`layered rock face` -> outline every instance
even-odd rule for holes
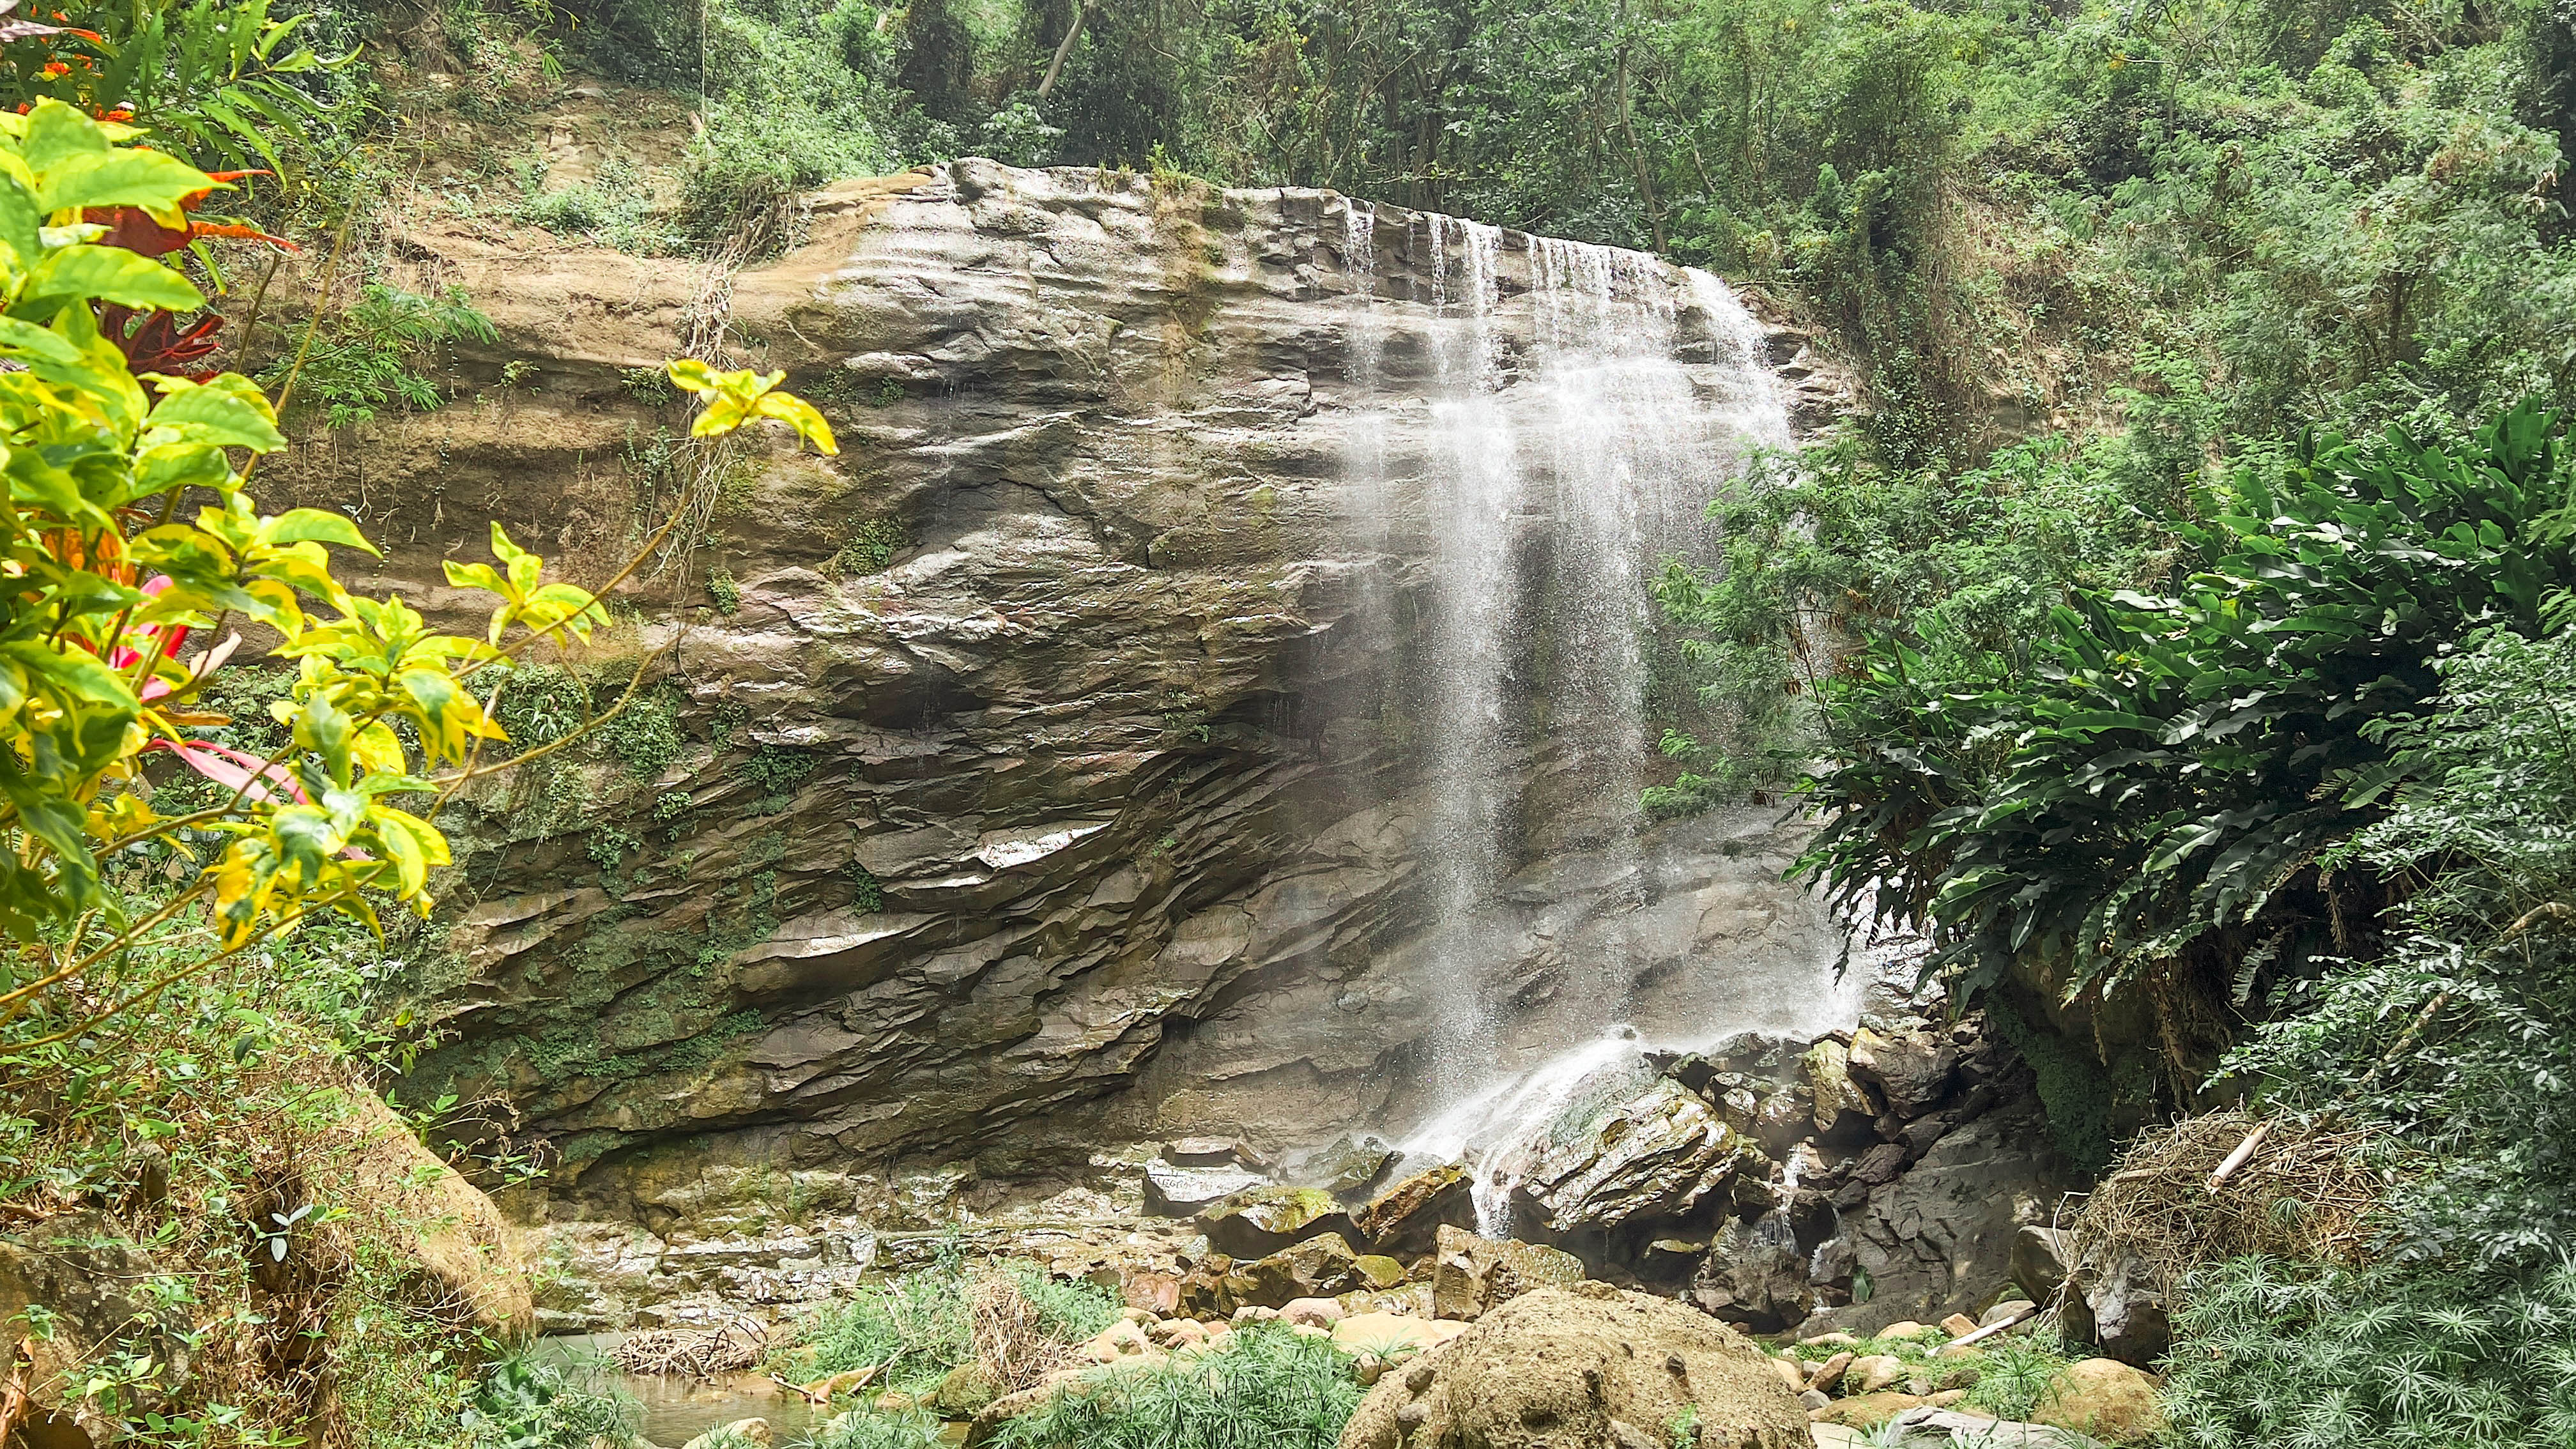
[[[462,362],[479,395],[279,469],[271,487],[353,510],[390,549],[379,579],[439,615],[438,561],[480,554],[487,516],[596,584],[655,530],[686,478],[693,515],[619,592],[633,614],[581,660],[596,708],[645,680],[596,737],[454,807],[453,936],[415,971],[448,1042],[422,1063],[423,1078],[508,1102],[515,1129],[561,1154],[551,1189],[648,1222],[706,1169],[868,1173],[904,1158],[1001,1180],[1083,1161],[1090,1144],[1218,1130],[1289,1150],[1419,1112],[1442,1089],[1428,1059],[1444,992],[1497,1004],[1473,1065],[1496,1072],[1596,1029],[1607,1011],[1686,1036],[1827,1026],[1834,931],[1779,875],[1799,836],[1765,810],[1636,829],[1632,792],[1526,715],[1604,646],[1554,625],[1573,589],[1561,517],[1589,444],[1537,362],[1578,301],[1595,328],[1656,328],[1660,392],[1644,403],[1705,481],[1735,466],[1751,415],[1818,420],[1838,403],[1794,332],[1748,320],[1724,288],[1653,263],[1299,191],[1246,191],[966,162],[825,192],[793,252],[734,275],[440,224],[401,238],[425,278],[461,284],[502,333]],[[1498,795],[1490,889],[1462,907],[1435,867],[1443,707],[1431,616],[1455,616],[1468,562],[1515,588],[1528,625],[1496,635],[1497,717],[1476,724],[1474,770]],[[684,419],[643,369],[719,333],[740,361],[784,369],[839,430],[840,457],[795,456],[774,440],[710,457],[673,440]],[[1497,554],[1461,561],[1431,524],[1458,470],[1461,397],[1541,482],[1489,509]],[[579,715],[579,695],[532,677],[517,708]]]

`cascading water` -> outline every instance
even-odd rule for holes
[[[1419,457],[1391,452],[1376,418],[1354,426],[1344,467],[1374,543],[1419,528],[1434,568],[1415,601],[1413,701],[1422,802],[1414,841],[1431,924],[1424,986],[1433,1113],[1404,1146],[1424,1155],[1478,1159],[1476,1198],[1488,1232],[1505,1227],[1513,1174],[1548,1126],[1636,1072],[1643,1043],[1630,1021],[1637,971],[1617,932],[1593,936],[1588,958],[1561,961],[1559,993],[1582,1007],[1557,1016],[1539,1050],[1503,1051],[1513,984],[1495,980],[1487,913],[1534,831],[1559,827],[1561,808],[1536,821],[1524,781],[1544,774],[1559,800],[1589,800],[1603,822],[1587,845],[1614,858],[1604,874],[1632,892],[1648,888],[1630,811],[1649,763],[1650,584],[1663,559],[1703,547],[1702,511],[1756,447],[1789,443],[1788,417],[1760,358],[1760,329],[1723,282],[1631,251],[1531,237],[1428,213],[1408,219],[1399,240],[1414,264],[1412,302],[1429,304]],[[1377,295],[1388,214],[1351,202],[1344,234],[1355,318],[1348,334],[1352,375],[1371,387],[1394,365]],[[1703,1041],[1747,1023],[1699,1022]]]

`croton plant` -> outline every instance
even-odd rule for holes
[[[141,142],[135,129],[47,98],[20,115],[0,111],[0,470],[8,481],[6,560],[0,562],[0,846],[0,1024],[38,1012],[53,1037],[84,1030],[131,1002],[84,984],[156,926],[186,915],[205,930],[210,960],[328,909],[375,921],[373,900],[429,910],[431,873],[450,857],[426,803],[508,754],[477,674],[547,638],[584,637],[601,614],[590,592],[544,578],[541,560],[492,528],[493,563],[448,563],[449,582],[493,601],[480,636],[438,633],[402,598],[359,596],[334,577],[332,549],[375,550],[347,517],[306,507],[266,514],[246,489],[251,460],[284,446],[270,399],[240,374],[194,372],[167,348],[157,368],[128,358],[135,338],[206,309],[200,289],[165,260],[191,232],[191,205],[228,183]],[[271,758],[223,748],[200,736],[224,720],[198,702],[208,680],[241,646],[236,624],[257,626],[297,677],[272,710],[292,742]],[[704,437],[773,417],[827,453],[835,447],[822,417],[767,376],[672,363],[673,382],[710,400],[693,427]],[[100,868],[110,854],[155,841],[189,863],[178,888],[147,909],[129,906]],[[178,763],[218,782],[220,802],[174,815],[155,811],[151,778]]]

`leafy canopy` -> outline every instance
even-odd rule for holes
[[[2380,816],[2398,771],[2375,723],[2415,713],[2439,691],[2435,660],[2474,629],[2538,633],[2545,600],[2576,583],[2576,563],[2553,520],[2570,483],[2555,417],[2526,407],[2507,414],[2462,446],[2421,442],[2396,433],[2371,448],[2313,433],[2276,457],[2241,465],[2209,521],[2171,521],[2198,565],[2162,592],[2074,588],[2043,638],[1944,680],[1927,671],[1919,639],[1883,631],[1824,692],[1827,759],[1809,783],[1827,822],[1807,862],[1848,898],[1870,897],[1879,915],[1935,932],[1934,969],[1953,968],[1970,994],[2023,966],[2068,997],[2199,971],[2237,970],[2240,1002],[2259,976],[2324,949],[2361,947],[2385,892],[2366,864],[2323,870],[2320,853]],[[2213,1023],[2165,1021],[2168,1049],[2203,1058],[2225,1042]]]

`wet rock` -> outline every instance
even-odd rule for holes
[[[1356,1215],[1356,1226],[1367,1241],[1389,1254],[1410,1255],[1430,1250],[1440,1226],[1475,1227],[1475,1208],[1471,1197],[1473,1178],[1467,1167],[1449,1163],[1414,1175],[1385,1190]]]
[[[1236,1194],[1269,1184],[1266,1178],[1235,1165],[1184,1166],[1158,1158],[1146,1164],[1143,1181],[1144,1205],[1147,1214],[1170,1217],[1191,1217]]]
[[[1517,1242],[1488,1239],[1445,1224],[1437,1230],[1432,1289],[1433,1315],[1440,1319],[1473,1320],[1495,1306],[1541,1288],[1565,1287],[1585,1280],[1581,1260],[1554,1248]]]
[[[1844,1062],[1851,1079],[1875,1090],[1889,1112],[1905,1120],[1917,1117],[1939,1105],[1951,1086],[1958,1059],[1957,1049],[1946,1040],[1928,1031],[1883,1034],[1865,1027],[1855,1033]]]
[[[1801,1067],[1810,1095],[1810,1119],[1816,1131],[1832,1135],[1851,1132],[1855,1121],[1864,1126],[1880,1114],[1881,1108],[1872,1100],[1869,1090],[1851,1076],[1849,1050],[1842,1042],[1829,1038],[1816,1042],[1805,1055]]]
[[[2109,1255],[2105,1261],[2088,1260],[2077,1268],[2060,1311],[2066,1334],[2074,1341],[2093,1345],[2107,1358],[2142,1368],[2161,1360],[2170,1342],[2169,1309],[2164,1295],[2143,1263],[2128,1255]]]
[[[1811,1094],[1802,1086],[1779,1088],[1761,1099],[1755,1113],[1753,1132],[1769,1152],[1778,1153],[1793,1150],[1812,1128]]]
[[[653,781],[584,749],[560,757],[574,819],[528,809],[501,781],[453,800],[441,818],[477,885],[427,1011],[445,1043],[422,1059],[420,1090],[505,1095],[537,1134],[596,1145],[549,1180],[563,1201],[624,1202],[654,1157],[883,1164],[1004,1140],[1061,1163],[1141,1121],[1290,1142],[1384,1088],[1433,1030],[1416,854],[1422,797],[1379,789],[1415,763],[1402,748],[1356,745],[1382,698],[1411,698],[1411,604],[1429,582],[1424,530],[1359,532],[1391,506],[1418,518],[1428,480],[1406,467],[1383,495],[1343,469],[1353,419],[1385,431],[1391,459],[1431,457],[1418,361],[1458,325],[1433,302],[1424,217],[1379,206],[1374,263],[1342,257],[1350,205],[1307,189],[1172,192],[1149,178],[956,162],[818,194],[807,244],[734,277],[731,319],[803,376],[840,379],[885,407],[822,398],[866,442],[833,461],[753,446],[724,533],[742,608],[719,617],[665,583],[631,590],[646,634],[689,627],[689,668],[648,687],[686,744]],[[500,408],[386,420],[372,447],[394,473],[442,478],[381,530],[406,542],[372,572],[453,626],[438,566],[495,516],[544,525],[565,558],[608,557],[628,526],[626,505],[597,491],[596,462],[655,416],[618,389],[620,367],[677,352],[696,284],[657,258],[515,252],[479,225],[423,224],[405,254],[472,292],[500,333],[491,355],[532,358],[561,383]],[[1563,770],[1495,759],[1495,781],[1533,828],[1529,869],[1471,923],[1498,978],[1529,982],[1536,1028],[1593,1020],[1564,964],[1622,946],[1675,1019],[1700,1003],[1689,966],[1738,957],[1825,974],[1840,940],[1810,895],[1778,877],[1802,830],[1707,817],[1656,825],[1636,842],[1653,878],[1579,849],[1621,827],[1630,808]],[[1690,391],[1735,403],[1738,312],[1719,292],[1652,265],[1620,282],[1622,314],[1646,291],[1689,352]],[[351,503],[358,484],[323,452],[264,474],[294,504]],[[1364,286],[1395,365],[1379,380],[1350,365],[1351,299]],[[637,837],[613,897],[580,862],[580,830]],[[1495,254],[1506,295],[1525,296],[1545,252],[1514,233]],[[1491,318],[1499,351],[1527,349],[1543,309],[1514,304]],[[1554,403],[1507,388],[1494,401],[1535,439]],[[1172,331],[1173,276],[1191,277],[1187,338]]]
[[[1807,1255],[1801,1254],[1784,1217],[1775,1214],[1752,1224],[1733,1224],[1713,1247],[1695,1273],[1688,1297],[1705,1312],[1755,1332],[1776,1332],[1804,1321],[1817,1305],[1817,1294],[1810,1279]]]
[[[1358,1231],[1333,1195],[1314,1188],[1258,1187],[1238,1192],[1196,1214],[1196,1221],[1215,1249],[1238,1258],[1259,1258],[1307,1238],[1328,1234],[1356,1236]]]
[[[1545,1445],[1552,1449],[1630,1449],[1671,1443],[1670,1425],[1686,1419],[1699,1424],[1699,1444],[1737,1449],[1804,1449],[1811,1442],[1805,1414],[1757,1349],[1730,1329],[1668,1300],[1588,1284],[1583,1292],[1542,1289],[1500,1306],[1467,1331],[1378,1382],[1343,1431],[1339,1449],[1396,1449],[1401,1444],[1444,1444],[1474,1449]]]
[[[1398,1162],[1401,1156],[1382,1140],[1372,1137],[1356,1140],[1346,1136],[1302,1164],[1298,1173],[1314,1185],[1341,1198],[1354,1198],[1376,1187]]]
[[[1685,1214],[1722,1187],[1741,1166],[1766,1161],[1756,1144],[1721,1121],[1707,1102],[1660,1078],[1639,1096],[1603,1109],[1577,1130],[1548,1142],[1526,1169],[1516,1191],[1536,1208],[1548,1233],[1563,1234]]]

